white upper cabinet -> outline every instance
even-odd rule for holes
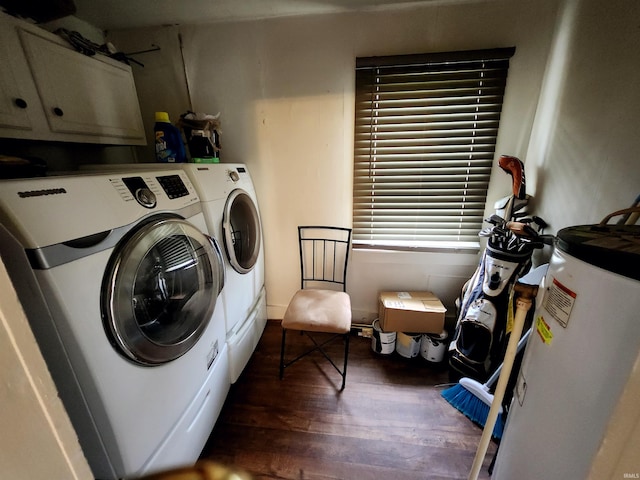
[[[18,38],[3,23],[0,27],[0,57],[2,65],[0,69],[0,129],[3,136],[22,135],[14,131],[17,130],[23,134],[33,130],[34,126],[31,117],[42,115],[41,108],[37,92],[32,82],[20,80],[31,75],[24,61],[20,44]]]
[[[131,68],[127,65],[102,55],[86,56],[72,49],[67,42],[55,35],[27,23],[2,15],[0,26],[0,52],[3,64],[9,67],[0,69],[0,137],[103,144],[140,145],[147,143]]]

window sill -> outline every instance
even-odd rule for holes
[[[390,251],[413,252],[424,252],[454,254],[478,254],[480,250],[480,242],[404,242],[390,241],[386,242],[382,241],[373,242],[359,241],[352,241],[353,250],[375,250]]]

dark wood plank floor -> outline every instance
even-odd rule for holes
[[[370,339],[352,335],[346,389],[339,393],[340,377],[325,359],[317,353],[288,368],[282,381],[278,377],[278,368],[281,331],[279,321],[269,321],[254,355],[237,383],[233,385],[219,419],[201,457],[245,469],[257,479],[307,479],[374,480],[391,478],[396,480],[467,479],[482,431],[441,397],[442,384],[449,382],[447,370],[436,367],[419,356],[410,360],[395,354],[382,356],[372,351]],[[496,447],[492,441],[479,478],[490,479],[487,469]],[[305,341],[304,337],[292,335],[296,341]]]

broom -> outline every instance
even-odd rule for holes
[[[485,425],[490,408],[493,401],[494,395],[490,393],[490,389],[497,380],[502,370],[502,363],[484,384],[473,379],[465,377],[461,378],[457,384],[441,392],[441,396],[449,403],[461,412],[473,422],[482,427]],[[502,408],[500,408],[497,421],[492,432],[492,437],[499,440],[502,436],[504,424],[502,414]],[[528,339],[531,329],[529,329],[518,342],[516,354],[520,352]]]
[[[475,457],[467,480],[477,480],[481,466],[489,445],[491,433],[495,425],[498,415],[498,410],[501,405],[512,369],[517,349],[516,338],[520,337],[528,310],[530,309],[536,296],[539,288],[536,286],[517,283],[514,288],[516,299],[516,310],[514,322],[510,338],[508,342],[503,363],[503,369],[498,379],[493,401],[491,406]]]

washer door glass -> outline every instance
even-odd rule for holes
[[[174,218],[162,218],[146,224],[129,236],[123,244],[117,248],[106,276],[103,292],[103,313],[106,329],[114,345],[121,353],[134,362],[147,365],[157,365],[176,359],[193,347],[206,328],[212,316],[218,296],[223,286],[224,270],[221,254],[215,242],[185,220]]]
[[[250,272],[256,264],[259,255],[261,240],[261,232],[259,215],[255,204],[247,192],[241,189],[233,190],[227,200],[223,216],[223,225],[225,248],[229,262],[236,271],[242,274]]]

